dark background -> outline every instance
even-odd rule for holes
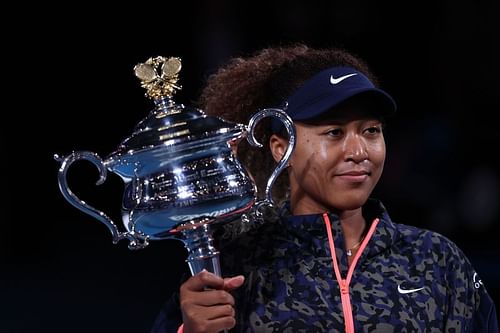
[[[491,1],[450,1],[390,3],[332,2],[300,4],[283,0],[261,5],[251,2],[211,1],[161,7],[145,4],[110,9],[101,7],[31,7],[21,15],[25,26],[22,34],[18,24],[5,28],[13,59],[4,63],[4,81],[10,88],[4,91],[4,101],[14,102],[4,109],[1,147],[6,154],[1,164],[7,200],[2,202],[0,286],[0,332],[147,332],[162,304],[174,289],[186,266],[183,245],[175,241],[155,242],[142,251],[129,251],[125,241],[113,246],[107,227],[67,204],[57,188],[58,163],[53,160],[53,153],[65,155],[74,150],[90,150],[105,158],[131,132],[133,127],[152,108],[132,71],[135,64],[157,55],[182,57],[183,63],[181,77],[182,91],[175,96],[176,101],[189,105],[196,100],[207,76],[232,56],[245,55],[264,46],[302,42],[318,47],[341,46],[361,55],[379,76],[383,86],[398,102],[399,112],[388,124],[387,134],[388,155],[385,173],[375,193],[385,204],[394,221],[438,231],[457,243],[473,263],[497,305],[500,301],[500,248],[498,244],[500,183],[499,146],[498,103],[499,53],[492,48],[500,39],[496,19],[498,12]],[[69,174],[69,186],[84,200],[107,213],[121,226],[120,207],[123,188],[117,176],[110,174],[104,186],[94,187],[98,172],[89,162],[74,164]]]

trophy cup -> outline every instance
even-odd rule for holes
[[[201,110],[175,103],[171,97],[180,88],[177,84],[181,63],[179,58],[155,57],[135,66],[134,70],[146,92],[146,96],[154,101],[155,106],[146,117],[137,124],[132,134],[123,141],[116,150],[103,160],[95,153],[87,151],[75,151],[64,157],[54,156],[61,163],[58,175],[59,187],[65,199],[72,205],[105,224],[111,232],[114,244],[123,239],[129,240],[129,249],[140,249],[146,247],[150,240],[177,239],[182,241],[188,252],[187,262],[193,275],[204,269],[221,276],[218,253],[213,244],[212,227],[217,224],[226,223],[241,217],[251,221],[251,216],[259,214],[261,205],[273,205],[271,190],[275,180],[286,166],[295,146],[295,130],[292,121],[284,111],[272,108],[259,111],[250,120],[248,125],[230,123],[221,118],[208,116]],[[253,147],[263,147],[254,137],[254,130],[258,122],[265,117],[273,117],[283,122],[289,136],[289,147],[267,181],[264,200],[257,201],[255,185],[235,156],[232,147],[245,137]],[[104,213],[81,200],[69,189],[66,176],[69,168],[74,162],[81,160],[91,161],[98,169],[100,176],[96,184],[100,185],[106,180],[107,170],[119,175],[125,184],[122,204],[122,221],[126,231],[119,231],[115,223]]]

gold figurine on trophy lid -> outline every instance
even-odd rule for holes
[[[153,58],[149,58],[146,62],[137,64],[134,68],[134,73],[141,81],[141,86],[146,89],[145,95],[149,98],[156,100],[165,97],[171,98],[175,92],[175,90],[180,90],[181,86],[177,85],[178,75],[182,67],[180,58],[176,57],[166,57],[158,56]]]

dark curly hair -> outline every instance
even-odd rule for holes
[[[252,115],[261,109],[281,106],[288,97],[309,78],[321,71],[328,68],[338,66],[346,66],[354,68],[363,73],[378,87],[378,82],[364,61],[348,51],[336,48],[328,49],[315,49],[302,44],[265,48],[247,57],[241,57],[233,58],[230,62],[208,78],[207,83],[200,96],[199,105],[207,114],[221,117],[228,121],[246,124]],[[253,148],[243,139],[238,147],[238,158],[254,177],[259,192],[257,196],[262,197],[266,182],[276,164],[270,152],[268,143],[271,135],[269,123],[264,120],[257,130],[257,137],[265,146],[261,149]],[[274,186],[273,197],[279,202],[286,198],[288,191],[288,177],[280,176]]]

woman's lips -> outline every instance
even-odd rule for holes
[[[362,182],[366,180],[369,176],[371,174],[367,171],[350,171],[348,172],[344,172],[339,174],[338,173],[336,177],[347,182]]]

